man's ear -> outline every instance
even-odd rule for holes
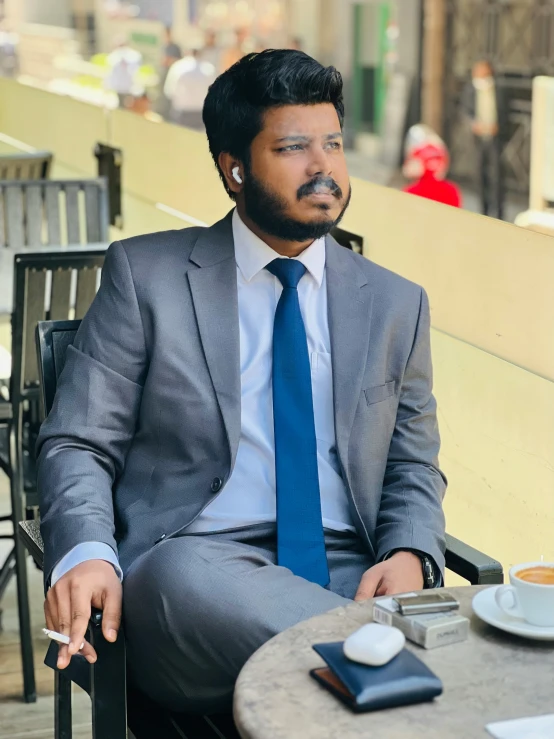
[[[218,164],[225,178],[228,187],[233,193],[238,194],[242,191],[244,178],[244,171],[242,163],[240,162],[228,152],[221,152],[218,158]]]

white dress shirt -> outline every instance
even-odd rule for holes
[[[272,391],[272,344],[274,316],[282,290],[281,282],[264,268],[279,256],[243,223],[235,209],[232,221],[236,257],[240,340],[241,396],[241,432],[235,465],[228,481],[221,492],[188,528],[186,532],[204,532],[235,528],[276,520],[276,491]],[[298,285],[300,307],[306,331],[312,374],[312,386],[323,527],[337,531],[355,531],[349,509],[348,500],[337,457],[334,424],[331,348],[328,322],[325,259],[325,238],[316,241],[296,258],[307,268]],[[57,564],[52,575],[52,585],[72,567],[86,559],[97,558],[112,562],[121,576],[114,551],[106,544],[90,542],[78,545]]]

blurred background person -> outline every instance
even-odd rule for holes
[[[18,37],[15,33],[11,32],[5,22],[0,22],[0,76],[9,77],[16,77],[18,69],[17,51],[18,41]]]
[[[403,173],[406,178],[417,181],[403,189],[405,192],[413,194],[456,207],[462,207],[462,198],[459,188],[452,182],[445,179],[449,166],[449,154],[445,143],[428,125],[418,124],[410,128],[407,135],[405,145],[405,160],[403,168]]]
[[[481,60],[474,65],[472,72],[472,80],[466,87],[464,99],[464,107],[470,119],[478,154],[478,174],[482,208],[482,213],[502,219],[504,214],[504,188],[501,157],[503,139],[507,123],[507,108],[503,92],[495,79],[492,65],[487,60]]]
[[[164,45],[161,64],[161,68],[159,78],[159,95],[156,107],[159,114],[165,118],[169,118],[170,102],[164,93],[165,84],[169,70],[173,65],[182,58],[182,52],[180,47],[174,40],[172,34],[172,30],[170,26],[166,26],[164,33]]]
[[[164,93],[170,102],[169,119],[174,123],[199,130],[203,130],[202,109],[209,87],[215,79],[217,75],[215,67],[208,62],[202,61],[200,50],[196,49],[189,55],[172,65],[168,73],[164,89]]]
[[[130,47],[125,37],[118,40],[115,50],[107,56],[108,73],[105,79],[105,85],[106,89],[116,93],[118,97],[120,107],[125,107],[125,98],[128,96],[141,95],[144,91],[137,82],[138,73],[142,63],[142,55],[136,50]]]
[[[180,47],[174,40],[172,36],[172,28],[166,25],[164,33],[164,44],[162,62],[162,68],[163,82],[165,83],[168,71],[173,64],[181,59],[183,55]]]
[[[127,96],[125,103],[125,109],[136,114],[140,115],[148,120],[155,122],[162,122],[163,118],[156,112],[152,111],[150,98],[146,92],[145,92],[136,96]]]
[[[223,51],[218,42],[217,32],[212,29],[208,29],[205,33],[205,41],[204,46],[201,51],[201,60],[212,64],[218,74],[222,71],[222,59]]]
[[[235,29],[235,43],[223,52],[221,66],[221,72],[225,71],[242,58],[250,49],[246,47],[250,34],[249,29],[246,27]]]

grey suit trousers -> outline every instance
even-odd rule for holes
[[[262,525],[206,534],[185,534],[168,539],[141,556],[132,566],[124,581],[124,618],[131,680],[143,691],[159,703],[175,711],[205,713],[224,711],[231,708],[234,683],[243,665],[258,648],[276,634],[301,621],[348,603],[354,597],[363,573],[374,564],[373,557],[356,534],[326,531],[326,546],[331,584],[325,589],[292,574],[290,570],[276,565],[275,526]]]

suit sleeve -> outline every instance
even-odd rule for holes
[[[438,465],[440,442],[436,410],[436,402],[432,392],[432,369],[430,345],[430,320],[428,297],[422,289],[419,310],[419,315],[413,344],[400,389],[399,405],[384,478],[382,496],[376,532],[378,562],[392,549],[416,549],[428,554],[444,572],[445,524],[442,502],[446,488],[446,480]]]
[[[59,380],[54,405],[40,432],[37,444],[41,530],[45,545],[44,575],[47,584],[56,564],[77,545],[87,542],[105,543],[116,553],[112,486],[122,471],[127,453],[135,431],[148,361],[143,327],[129,262],[124,247],[116,241],[107,251],[100,289],[80,327],[73,346],[69,346],[65,365]]]

